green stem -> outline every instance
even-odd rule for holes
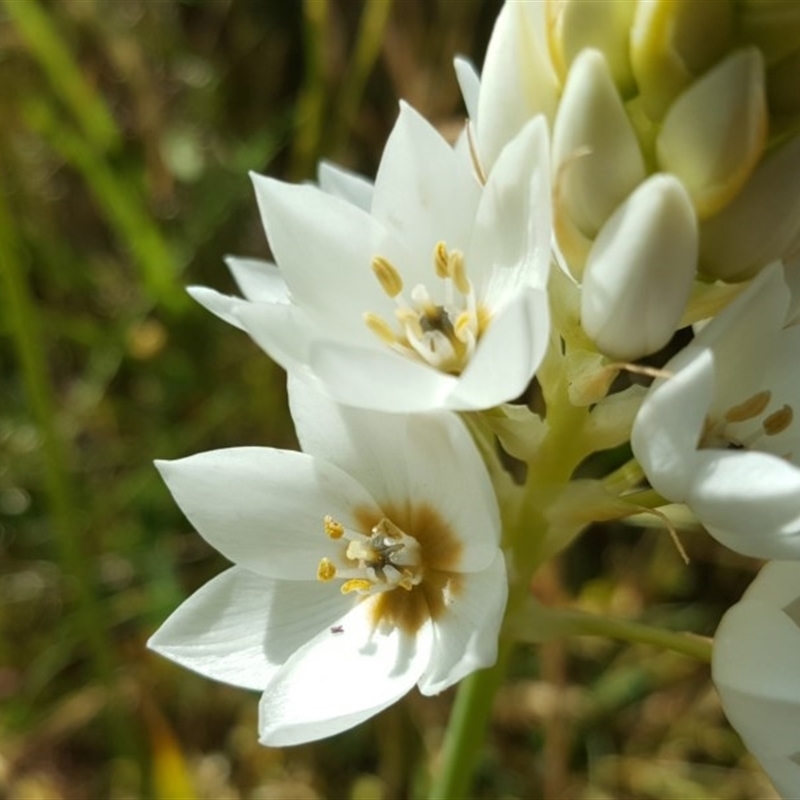
[[[434,776],[428,795],[429,800],[450,800],[467,797],[479,754],[485,742],[485,736],[495,694],[503,680],[513,644],[510,640],[501,640],[497,662],[491,668],[473,673],[461,682],[445,736],[441,767]]]
[[[712,643],[709,639],[689,633],[678,632],[652,626],[643,623],[591,614],[574,610],[561,610],[547,609],[532,600],[524,609],[525,615],[516,620],[511,631],[519,641],[533,643],[570,636],[599,636],[635,644],[646,644],[675,652],[705,663],[710,663],[712,654]]]

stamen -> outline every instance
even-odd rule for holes
[[[785,430],[791,425],[793,418],[793,409],[786,403],[782,408],[774,412],[764,419],[762,425],[764,432],[767,436],[777,435]]]
[[[373,271],[385,292],[389,297],[394,298],[403,290],[403,281],[397,269],[385,258],[381,256],[375,256],[371,264]]]
[[[458,291],[463,295],[468,295],[471,291],[471,285],[466,276],[466,272],[463,254],[459,250],[454,250],[450,252],[449,265],[449,271],[451,276]]]
[[[328,558],[322,558],[319,563],[317,570],[317,579],[322,582],[328,582],[335,578],[337,570],[334,564]]]
[[[326,515],[323,522],[324,531],[329,538],[336,540],[342,537],[345,532],[344,526],[330,515]]]
[[[397,344],[397,337],[388,322],[378,315],[371,312],[364,312],[363,319],[368,328],[373,333],[386,344],[391,346]]]
[[[341,590],[342,594],[346,594],[354,592],[368,592],[373,588],[374,584],[370,580],[358,578],[348,580],[342,585]]]
[[[441,241],[436,244],[434,251],[434,261],[436,274],[440,279],[444,279],[450,276],[449,267],[449,256],[445,242]]]
[[[724,415],[725,420],[729,422],[742,422],[757,416],[764,411],[771,399],[771,393],[768,389],[757,393],[742,403],[732,407],[727,410]]]
[[[372,268],[384,292],[395,301],[395,316],[399,325],[399,330],[377,313],[367,312],[363,314],[363,322],[382,342],[398,353],[428,365],[444,373],[459,375],[464,370],[481,336],[491,322],[491,315],[487,309],[478,304],[472,284],[468,277],[463,253],[457,249],[449,250],[445,242],[440,240],[433,249],[434,273],[445,284],[439,292],[431,293],[425,284],[417,284],[412,288],[408,301],[403,293],[403,281],[398,271],[386,257],[376,255],[372,261]]]

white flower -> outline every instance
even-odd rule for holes
[[[720,314],[705,326],[695,339],[664,367],[671,376],[654,382],[634,423],[631,445],[653,488],[671,501],[686,503],[711,533],[725,545],[744,554],[764,558],[799,558],[800,550],[800,427],[794,419],[795,407],[800,407],[800,326],[784,327],[790,296],[779,264],[772,264]]]
[[[493,407],[522,394],[541,360],[550,334],[546,287],[550,256],[550,205],[546,124],[542,121],[529,122],[501,154],[482,186],[466,147],[451,148],[411,107],[403,106],[384,153],[373,189],[347,174],[327,168],[322,188],[253,176],[265,228],[281,272],[271,265],[234,261],[231,265],[248,300],[226,297],[206,289],[194,290],[194,297],[219,315],[245,329],[281,366],[313,375],[335,399],[345,404],[389,411],[423,411],[442,407],[462,410]]]
[[[727,611],[718,628],[714,640],[712,676],[728,719],[760,763],[782,796],[788,799],[800,796],[800,562],[771,562],[764,567],[739,602]]]
[[[148,646],[180,664],[215,679],[263,692],[260,707],[260,737],[263,744],[280,746],[320,739],[354,726],[394,702],[416,684],[424,694],[436,694],[475,670],[492,664],[496,658],[498,633],[507,595],[505,563],[499,547],[500,517],[489,476],[462,422],[450,412],[413,416],[385,414],[338,406],[297,378],[290,380],[290,404],[304,453],[240,447],[157,464],[175,499],[202,536],[235,564],[189,598],[152,637]]]

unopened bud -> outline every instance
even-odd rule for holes
[[[667,114],[657,141],[657,156],[661,168],[676,175],[684,184],[701,219],[715,214],[735,197],[757,164],[765,145],[768,123],[763,62],[758,50],[752,47],[736,51],[690,86],[674,103]]]
[[[665,345],[673,334],[687,303],[696,270],[698,239],[696,218],[689,197],[681,183],[674,176],[657,174],[645,181],[616,211],[601,230],[589,255],[582,288],[581,313],[583,327],[602,352],[614,358],[633,360],[656,351]]]
[[[553,137],[553,174],[558,185],[556,196],[561,207],[559,213],[566,212],[584,236],[593,238],[612,212],[646,176],[644,161],[634,132],[605,60],[598,50],[586,50],[577,57],[570,70],[554,126]]]

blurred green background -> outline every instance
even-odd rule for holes
[[[0,0],[0,674],[0,798],[392,798],[420,796],[438,755],[452,693],[428,700],[414,694],[363,727],[322,743],[279,751],[257,746],[257,696],[200,679],[145,651],[144,641],[187,595],[226,565],[183,520],[151,463],[218,447],[244,445],[294,446],[282,372],[243,335],[192,304],[182,287],[197,283],[234,292],[222,255],[268,256],[247,171],[255,170],[291,180],[313,179],[317,159],[326,157],[372,176],[402,96],[451,137],[464,116],[451,62],[457,52],[481,62],[499,0],[57,0]],[[501,692],[475,791],[482,797],[763,797],[772,792],[723,720],[705,669],[676,656],[599,641],[521,650],[508,686]],[[753,566],[696,535],[687,545],[694,562],[686,568],[665,534],[595,527],[541,582],[550,599],[708,633],[749,581]]]

